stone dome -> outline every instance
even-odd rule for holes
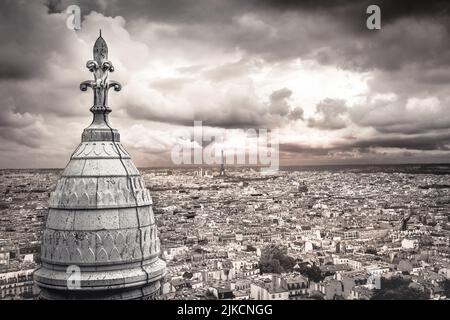
[[[84,92],[89,86],[94,92],[94,104],[90,110],[94,115],[91,125],[83,131],[81,142],[72,155],[57,184],[55,191],[51,193],[47,220],[42,239],[41,257],[42,265],[34,274],[34,281],[40,289],[40,299],[142,299],[155,298],[160,293],[160,282],[164,278],[166,270],[165,262],[160,259],[160,242],[152,208],[152,200],[143,179],[120,140],[120,133],[109,125],[108,115],[111,111],[107,104],[107,98],[109,87],[118,91],[122,88],[118,82],[107,80],[107,73],[113,71],[112,63],[107,60],[108,49],[101,35],[94,45],[94,59],[87,63],[88,69],[94,73],[95,81],[84,81],[80,87]]]

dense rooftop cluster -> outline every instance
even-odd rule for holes
[[[283,170],[274,175],[262,175],[257,168],[228,168],[225,176],[219,176],[219,168],[196,169],[143,169],[141,172],[152,195],[162,248],[162,258],[167,261],[168,273],[163,289],[163,299],[368,299],[381,296],[378,289],[385,279],[402,278],[410,287],[428,298],[439,299],[446,297],[450,272],[450,226],[449,222],[450,192],[447,175],[428,173],[343,170]],[[40,238],[48,202],[48,196],[58,178],[60,171],[13,171],[3,170],[0,188],[0,258],[1,276],[13,272],[31,270],[38,262]],[[293,264],[287,268],[274,268],[270,274],[261,267],[261,255],[268,246],[278,246],[285,249]],[[28,283],[25,275],[15,275],[16,283]],[[2,287],[3,298],[17,296]]]

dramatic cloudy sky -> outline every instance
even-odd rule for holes
[[[202,120],[207,132],[232,132],[243,135],[243,129],[260,128],[278,129],[282,164],[450,162],[450,6],[444,1],[423,1],[417,4],[411,1],[327,1],[163,0],[153,1],[89,0],[36,1],[0,0],[0,167],[64,167],[80,139],[81,132],[91,121],[89,110],[93,94],[79,91],[79,82],[92,78],[84,65],[91,57],[93,44],[100,28],[109,46],[110,58],[117,70],[110,77],[125,85],[120,93],[110,92],[111,119],[113,126],[120,130],[123,142],[139,166],[171,165],[170,151],[191,129],[194,120]],[[382,29],[370,32],[365,26],[367,6],[373,2],[381,7]],[[83,14],[81,31],[71,31],[66,26],[66,8],[72,4],[80,5]],[[222,148],[234,147],[246,139],[223,141]]]

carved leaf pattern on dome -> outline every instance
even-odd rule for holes
[[[101,248],[97,251],[97,257],[96,261],[101,262],[107,262],[108,260],[108,256],[106,251],[103,247]]]
[[[86,254],[84,258],[84,261],[90,263],[95,262],[95,255],[93,250],[91,249],[93,248],[89,248],[86,251],[85,250]]]
[[[129,246],[127,245],[125,245],[121,251],[120,251],[122,259],[125,260],[130,260],[131,258],[131,251]]]
[[[120,231],[118,231],[115,240],[115,244],[117,248],[119,251],[120,252],[122,251],[126,244],[125,239],[122,232]]]
[[[136,233],[138,232],[133,230],[133,232],[128,232],[127,236],[126,237],[126,244],[131,248],[135,246],[136,242]]]
[[[63,261],[68,261],[70,260],[70,256],[68,248],[67,247],[65,248],[61,248],[60,254],[60,259],[58,260]]]
[[[84,192],[81,197],[80,201],[77,203],[81,206],[88,206],[90,203],[88,194],[85,192]]]
[[[104,154],[109,155],[107,156],[111,156],[114,151],[117,155],[118,154],[115,149],[115,148],[109,148],[107,147],[107,143],[102,143],[102,146]],[[110,144],[111,146],[112,147],[112,143]]]
[[[71,258],[71,261],[76,262],[82,262],[82,254],[80,249],[78,248],[76,248],[75,252]]]
[[[121,257],[117,247],[114,247],[111,251],[109,258],[110,261],[120,261],[121,259]]]
[[[108,255],[110,254],[114,246],[114,241],[112,236],[111,233],[106,233],[108,234],[104,235],[103,243],[103,247],[104,247]]]
[[[83,232],[65,231],[53,231],[49,229],[45,230],[43,238],[42,257],[45,261],[71,264],[98,263],[129,261],[136,259],[140,259],[143,253],[145,259],[159,253],[159,239],[155,238],[156,232],[156,226],[153,225],[141,228],[142,236],[142,247],[140,247],[140,232],[133,229],[128,229],[104,231]]]
[[[98,156],[102,154],[103,152],[103,146],[99,143],[93,143],[94,147],[93,151],[96,156]]]
[[[115,195],[115,203],[120,204],[127,203],[127,200],[124,195],[123,191],[119,189],[119,190]]]
[[[100,234],[98,233],[96,233],[95,236],[96,242],[95,240],[96,244],[95,243],[96,247],[101,246],[102,244],[102,238]]]
[[[69,234],[65,234],[66,236],[66,240],[65,240],[67,243],[69,247],[75,247],[77,246],[77,242],[75,236],[76,235],[72,232],[67,233]]]
[[[141,249],[137,247],[133,250],[133,256],[131,256],[135,259],[140,259],[141,257]]]
[[[106,191],[101,191],[97,192],[97,198],[98,203],[103,205],[105,206],[109,206],[113,204],[114,200],[111,191],[105,190]]]
[[[71,159],[96,158],[115,158],[130,159],[130,156],[120,142],[99,141],[95,142],[82,142],[77,148],[73,154]]]
[[[97,179],[95,178],[89,178],[87,181],[86,191],[88,195],[95,194],[97,190]],[[95,204],[95,200],[94,197],[91,197],[89,204]]]
[[[97,178],[89,177],[63,177],[55,190],[51,195],[49,204],[51,208],[104,208],[143,206],[151,205],[152,201],[149,190],[145,188],[139,188],[145,185],[140,176],[134,177],[101,177]]]
[[[66,204],[67,205],[74,203],[74,204],[78,204],[78,196],[76,192],[72,192],[74,193],[70,194],[70,197],[65,198],[67,199]]]
[[[83,151],[83,153],[82,153],[84,157],[89,156],[92,152],[94,148],[94,144],[92,143],[86,143],[86,147]]]
[[[51,258],[53,260],[60,261],[61,252],[61,248],[60,247],[56,247],[54,251],[52,251]]]
[[[100,261],[98,259],[98,254],[99,250],[103,248],[102,239],[101,235],[98,233],[96,233],[95,236],[96,241],[95,242],[95,247],[92,249],[94,249],[95,257],[96,261]]]

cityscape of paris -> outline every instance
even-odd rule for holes
[[[263,298],[250,295],[273,275],[286,282],[274,291],[267,291],[266,299],[333,299],[339,296],[345,299],[371,299],[375,292],[366,282],[370,275],[378,273],[388,278],[399,276],[413,284],[424,299],[445,297],[449,250],[447,225],[450,196],[448,176],[450,169],[448,165],[427,165],[303,167],[283,168],[274,176],[261,177],[257,168],[226,168],[226,175],[220,176],[219,168],[208,168],[201,173],[200,168],[144,168],[140,170],[152,195],[164,258],[167,262],[168,276],[164,294],[164,299],[212,299],[211,292],[221,295],[222,299],[252,299]],[[20,273],[20,279],[7,289],[7,283],[2,284],[3,299],[15,297],[32,298],[32,272],[37,267],[40,248],[41,235],[48,208],[48,194],[53,188],[62,170],[2,170],[1,203],[2,258],[9,254],[9,262],[2,260],[5,275],[12,270]],[[261,252],[275,244],[284,247],[289,260],[286,265],[261,265]],[[306,268],[312,268],[317,273],[309,273]],[[261,272],[262,267],[269,272]]]
[[[0,0],[0,236],[0,300],[151,300],[148,304],[183,301],[172,314],[210,318],[220,312],[207,304],[220,301],[224,315],[271,315],[279,299],[296,305],[313,300],[450,300],[450,124],[450,5],[445,1],[416,2],[412,1],[276,1],[200,0],[170,1]]]

